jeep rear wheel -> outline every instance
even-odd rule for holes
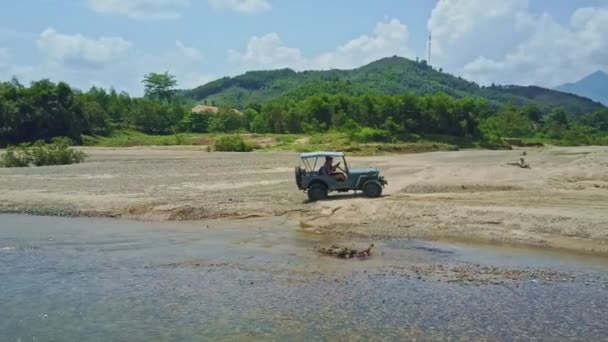
[[[374,181],[370,181],[370,182],[365,183],[362,190],[365,195],[366,196],[372,198],[377,198],[381,196],[382,194],[382,187],[379,183]]]
[[[324,184],[317,183],[313,183],[309,188],[307,192],[309,200],[313,202],[325,199],[327,198],[328,189],[327,188]]]

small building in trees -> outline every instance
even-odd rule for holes
[[[220,110],[220,107],[207,105],[202,104],[196,106],[192,108],[191,113],[195,113],[217,114]],[[232,109],[232,111],[238,114],[242,114],[241,112],[235,109]]]
[[[198,105],[191,109],[192,113],[215,113],[219,112],[219,107],[206,105]]]

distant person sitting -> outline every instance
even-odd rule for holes
[[[339,169],[343,171],[339,166],[340,166],[340,162],[334,165],[333,162],[333,158],[328,156],[325,160],[325,164],[319,169],[319,174],[323,176],[327,176],[334,177],[336,180],[341,182],[346,181],[347,178],[345,174],[340,172],[336,172],[336,169]]]

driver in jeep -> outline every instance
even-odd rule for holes
[[[345,174],[341,172],[336,172],[336,168],[342,171],[345,171],[344,170],[340,168],[340,162],[334,165],[333,162],[333,158],[328,156],[325,159],[325,163],[319,170],[319,174],[334,177],[336,180],[341,182],[346,181],[347,178]]]

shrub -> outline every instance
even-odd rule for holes
[[[82,145],[87,146],[94,146],[98,144],[99,144],[100,139],[98,137],[94,136],[86,135],[82,135]]]
[[[28,167],[31,159],[29,151],[25,143],[21,145],[8,147],[5,152],[0,159],[0,166],[5,167]]]
[[[253,150],[254,146],[244,141],[243,137],[236,135],[232,135],[228,136],[223,136],[218,139],[215,143],[215,151],[236,152],[249,152]]]
[[[185,141],[185,138],[183,134],[176,133],[174,134],[175,140],[175,144],[178,145],[184,145]]]
[[[39,166],[64,165],[83,162],[86,156],[84,152],[70,148],[72,142],[66,138],[56,138],[49,144],[39,141],[33,144],[23,144],[16,147],[9,147],[6,152],[1,156],[0,163],[3,167],[27,167],[31,165]]]

